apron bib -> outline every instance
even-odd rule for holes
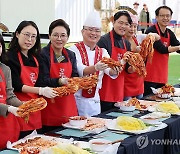
[[[13,114],[9,113],[8,113],[7,117],[0,116],[0,150],[6,148],[6,144],[8,140],[9,141],[13,142],[17,141],[19,137],[20,127],[18,123],[17,119]],[[6,104],[6,97],[7,99],[6,92],[6,83],[4,75],[2,70],[0,67],[0,76],[2,80],[0,83],[0,103],[5,104]]]
[[[84,65],[89,66],[89,62],[87,52],[86,50],[83,42],[81,42],[76,44],[75,44],[79,51],[81,56],[82,62]],[[96,91],[96,87],[92,87],[94,88],[87,89],[83,89],[82,92],[82,96],[86,98],[90,98],[94,97]],[[102,59],[102,49],[97,46],[95,48],[95,52],[94,65]],[[99,74],[99,71],[95,71],[97,72],[95,73],[98,77]]]
[[[77,109],[74,95],[73,94],[69,94],[71,95],[60,97],[58,97],[54,98],[54,102],[52,103],[51,99],[46,98],[48,104],[46,108],[42,110],[42,121],[43,125],[48,126],[59,126],[63,124],[64,123],[68,122],[68,117],[74,116],[78,116]],[[50,60],[51,64],[50,69],[50,77],[53,78],[67,77],[69,78],[71,77],[72,69],[72,65],[68,57],[68,54],[65,48],[63,48],[63,52],[68,59],[68,62],[62,63],[55,63],[54,60],[54,52],[52,46],[50,46]]]
[[[167,83],[168,79],[168,64],[169,54],[162,54],[160,53],[156,50],[154,50],[154,54],[152,59],[152,63],[147,63],[146,65],[147,75],[145,79],[145,81],[151,82],[162,83]],[[160,35],[162,43],[167,47],[170,45],[170,36],[168,31],[168,38],[162,37],[160,34],[160,30],[157,24],[155,24],[155,26],[157,30],[159,35]]]
[[[33,57],[36,63],[37,67],[33,67],[27,66],[24,65],[22,59],[20,52],[18,52],[18,58],[20,62],[21,68],[21,73],[20,77],[23,84],[30,86],[34,86],[38,77],[39,69],[39,65],[36,58],[34,57]],[[36,129],[40,129],[42,127],[41,118],[41,113],[40,111],[36,111],[38,112],[30,113],[29,118],[29,119],[28,123],[25,122],[23,118],[19,118],[18,116],[18,120],[21,128],[21,131],[27,131]],[[15,92],[15,93],[19,100],[24,101],[29,101],[27,100],[38,98],[38,95],[36,94],[31,93]]]
[[[101,101],[112,102],[122,101],[124,96],[124,70],[123,70],[116,79],[112,79],[107,75],[105,73],[102,82],[102,88],[100,90],[100,99]],[[123,39],[124,47],[125,49],[122,49],[114,46],[114,38],[113,33],[111,30],[110,35],[112,47],[112,53],[111,58],[115,60],[120,60],[123,56],[126,51],[126,45],[125,44]]]
[[[144,93],[144,78],[139,76],[136,72],[129,74],[126,72],[125,71],[124,86],[124,97],[135,96],[137,96]],[[134,36],[133,39],[136,44],[137,46],[138,44],[137,40]]]

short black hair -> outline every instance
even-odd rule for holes
[[[68,38],[70,35],[70,29],[68,24],[62,19],[58,19],[54,21],[50,24],[49,29],[49,35],[51,35],[54,28],[58,26],[61,26],[65,28],[67,32]]]
[[[134,2],[133,6],[134,5],[138,5],[139,7],[139,3],[138,2]]]
[[[131,24],[132,24],[132,20],[128,12],[126,11],[121,11],[117,12],[114,16],[114,21],[115,21],[121,17],[122,16],[126,16],[128,19],[128,23]]]
[[[158,7],[155,11],[155,15],[158,16],[159,14],[160,9],[168,9],[171,13],[172,16],[173,12],[171,8],[167,6],[162,6]]]

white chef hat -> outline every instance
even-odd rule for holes
[[[92,27],[101,28],[101,20],[100,15],[97,11],[94,11],[90,12],[85,21],[83,25],[84,26]]]

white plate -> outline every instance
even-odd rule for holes
[[[83,130],[83,126],[75,126],[71,125],[68,121],[68,123],[62,124],[63,127],[68,128],[76,129],[88,132],[97,134],[98,133],[99,133],[107,129],[106,126],[106,123],[105,125],[104,127],[92,129],[93,130]],[[90,119],[100,119],[98,120],[102,119],[106,121],[104,122],[107,123],[108,123],[109,119],[98,118],[92,117],[87,118]]]
[[[180,98],[180,88],[175,88],[174,96],[179,96]]]
[[[125,111],[129,111],[127,112],[134,111],[135,110],[135,106],[120,106],[120,110]]]
[[[149,132],[159,130],[164,128],[167,127],[167,124],[163,123],[160,124],[155,126],[148,126],[146,129],[142,130],[137,130],[131,131],[127,130],[123,130],[122,131],[130,132],[131,133],[140,134]],[[116,130],[120,130],[120,131],[122,130],[121,129],[116,128],[116,119],[112,119],[114,120],[111,120],[111,122],[107,123],[107,128],[109,129]]]
[[[123,102],[118,102],[114,104],[114,106],[119,108],[123,111],[134,111],[135,109],[140,110],[138,109],[134,106],[129,107],[125,106],[123,106],[129,102],[127,101],[121,101]],[[144,109],[140,109],[143,111],[147,111],[148,109],[148,107]],[[141,104],[141,102],[145,102],[143,100],[139,100],[140,104]],[[144,106],[144,103],[142,103],[143,104]],[[150,102],[150,101],[149,100],[149,102]]]
[[[164,118],[170,118],[171,114],[169,113],[157,112],[153,112],[148,114],[147,114],[143,116],[142,117],[142,118],[146,117],[150,117],[159,119]]]
[[[114,106],[120,108],[122,105],[127,103],[127,101],[122,101],[124,102],[118,102],[114,104]]]
[[[165,93],[167,94],[164,93],[156,95],[160,98],[165,98],[166,99],[171,97],[173,95],[170,93]]]
[[[150,106],[152,107],[148,107],[148,111],[151,112],[156,112],[156,107],[154,106]]]
[[[178,102],[180,102],[180,97],[172,97],[173,101],[175,101],[175,103]]]
[[[31,135],[31,134],[27,136],[22,139],[19,140],[13,143],[12,144],[9,140],[7,143],[7,148],[9,149],[17,150],[19,149],[15,148],[12,147],[20,143],[25,143],[26,140],[30,139],[34,139],[36,137],[40,137],[46,140],[53,141],[59,143],[57,142],[66,143],[72,143],[73,140],[72,139],[68,140],[68,139],[54,137],[43,135],[38,135],[40,134],[35,135]]]
[[[108,125],[106,125],[108,129],[114,130],[118,130],[122,131],[120,130],[124,131],[137,134],[142,134],[143,133],[150,132],[152,128],[152,126],[150,126],[143,130],[136,130],[134,131],[124,130],[116,128],[116,119],[112,119],[114,120],[110,120],[112,121],[106,124]]]
[[[144,123],[158,125],[162,124],[162,122],[160,120],[163,118],[168,118],[172,115],[170,113],[166,113],[156,112],[152,112],[154,113],[150,113],[140,117],[140,118]],[[151,120],[152,119],[145,119],[147,118],[149,117],[151,118],[155,118]]]
[[[85,126],[78,126],[72,125],[68,122],[64,124],[62,124],[63,127],[75,129],[81,129]]]
[[[140,117],[141,120],[146,124],[159,125],[163,123],[161,122],[157,119],[147,119],[143,117]]]
[[[175,101],[175,103],[180,109],[180,99],[179,101]]]

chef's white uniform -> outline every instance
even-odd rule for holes
[[[88,116],[93,116],[98,114],[101,112],[100,103],[99,89],[102,87],[102,80],[104,73],[105,73],[110,76],[109,73],[110,68],[108,68],[103,71],[99,71],[98,82],[96,88],[95,96],[91,98],[86,98],[82,96],[82,91],[81,89],[75,93],[76,102],[78,110],[79,115]],[[79,76],[83,76],[83,71],[87,66],[82,63],[82,59],[79,51],[75,45],[74,45],[68,48],[76,54],[77,65],[78,71]],[[86,49],[89,61],[89,66],[90,66],[94,65],[95,51],[96,50],[91,51],[89,47],[84,44]],[[102,57],[110,57],[106,49],[103,48],[102,51]],[[116,76],[112,76],[110,77],[114,79],[118,76],[114,75]]]

